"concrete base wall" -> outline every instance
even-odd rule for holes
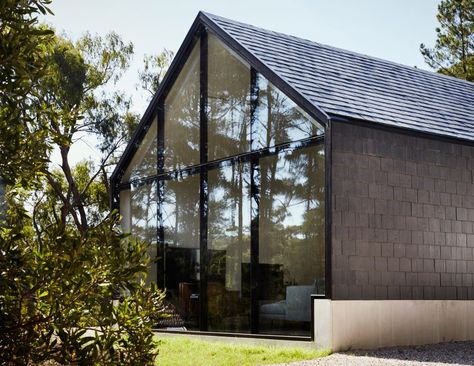
[[[392,346],[417,345],[453,341],[474,340],[474,301],[454,300],[335,300],[319,299],[314,301],[314,314],[315,340],[317,348],[329,348],[334,351],[376,348]]]

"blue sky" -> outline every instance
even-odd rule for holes
[[[297,36],[330,45],[412,66],[428,69],[419,51],[419,46],[422,42],[431,46],[435,40],[436,16],[439,0],[294,0],[290,1],[274,0],[245,0],[233,1],[219,0],[82,0],[78,1],[62,0],[54,0],[51,8],[56,15],[45,19],[59,31],[63,31],[71,37],[76,38],[86,31],[103,35],[112,30],[118,32],[125,40],[134,42],[136,54],[131,68],[119,86],[134,96],[135,109],[141,114],[146,107],[146,102],[135,89],[137,70],[141,64],[143,55],[157,53],[164,48],[176,51],[180,45],[199,10],[205,11],[261,27]]]

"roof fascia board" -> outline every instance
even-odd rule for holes
[[[205,13],[199,12],[198,16],[206,27],[210,30],[223,42],[259,72],[273,84],[304,109],[310,115],[325,126],[328,124],[330,118],[323,110],[310,101],[295,89],[286,81],[251,52],[236,40]]]

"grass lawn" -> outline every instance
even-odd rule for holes
[[[183,337],[160,337],[159,352],[156,365],[163,366],[248,366],[290,362],[326,356],[331,352],[325,350],[311,350],[307,349],[282,347],[278,348],[262,346],[253,346],[237,344],[223,343],[205,341]]]

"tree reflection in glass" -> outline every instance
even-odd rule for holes
[[[200,291],[199,287],[200,273],[200,251],[199,230],[200,226],[199,215],[199,174],[176,179],[164,181],[164,194],[161,209],[164,233],[164,264],[165,284],[168,298],[182,317],[185,324],[189,329],[198,329],[199,321],[199,315]]]
[[[249,275],[250,253],[250,211],[249,188],[250,184],[249,169],[249,164],[241,164],[237,163],[209,171],[208,176],[209,187],[208,246],[208,318],[209,330],[216,331],[249,332],[250,328],[249,320],[250,308],[250,280]]]
[[[131,226],[130,230],[133,236],[140,240],[150,244],[148,255],[152,261],[150,264],[146,281],[149,283],[157,281],[157,266],[156,262],[157,252],[157,204],[157,187],[156,182],[149,184],[145,184],[137,186],[132,186],[130,203],[131,221]]]
[[[267,80],[263,76],[259,74],[257,79],[258,93],[258,107],[256,111],[256,120],[258,124],[256,130],[258,135],[253,137],[255,141],[256,148],[262,148],[274,146],[279,144],[303,139],[324,134],[324,128],[312,118],[283,93],[274,86]]]
[[[137,180],[156,175],[157,173],[157,119],[155,118],[149,128],[140,144],[122,178],[123,183],[133,180]]]
[[[121,211],[130,212],[131,219],[124,221],[135,235],[154,244],[152,256],[156,256],[157,232],[162,240],[159,249],[159,283],[167,288],[167,298],[182,324],[188,329],[199,330],[201,306],[207,310],[207,319],[201,319],[209,331],[242,332],[256,331],[269,334],[310,335],[310,294],[325,294],[325,277],[324,144],[318,139],[309,139],[324,134],[324,128],[259,73],[255,85],[251,85],[251,70],[248,64],[212,34],[208,33],[208,55],[207,70],[200,70],[200,42],[196,43],[164,100],[164,129],[158,132],[155,119],[126,171],[122,182],[132,181],[132,192],[125,190],[121,192],[121,205]],[[200,159],[200,130],[200,108],[200,75],[207,79],[208,163]],[[153,184],[136,185],[140,180],[157,175],[157,132],[164,134],[164,174],[158,176]],[[202,185],[208,191],[208,200],[201,203],[208,208],[207,224],[200,215],[200,174],[191,175],[189,167],[202,163]],[[208,229],[207,242],[200,239],[201,222]],[[201,270],[206,270],[204,281],[206,288],[200,289]],[[206,292],[207,304],[201,304],[201,290]],[[157,270],[154,264],[150,278],[157,279]],[[251,238],[258,246],[251,256]],[[157,207],[158,184],[161,207]],[[199,252],[201,247],[207,249],[206,253]]]
[[[249,144],[250,102],[249,98],[250,90],[250,67],[244,63],[225,46],[213,35],[209,33],[208,44],[208,50],[209,54],[208,61],[208,148],[209,161],[243,153],[249,151]]]
[[[165,100],[164,154],[164,164],[165,170],[172,170],[179,169],[199,163],[200,121],[199,117],[200,93],[200,67],[199,58],[200,42],[197,42],[178,76]]]
[[[259,219],[260,304],[261,332],[272,333],[298,334],[307,332],[310,320],[310,293],[324,293],[324,155],[323,144],[298,150],[288,151],[260,159],[261,183]],[[301,322],[305,324],[305,328],[301,328]]]

